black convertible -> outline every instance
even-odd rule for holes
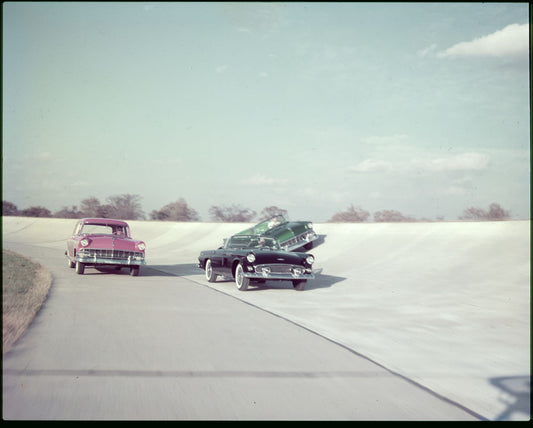
[[[230,277],[234,279],[238,289],[242,291],[247,289],[251,281],[262,282],[269,280],[285,280],[292,281],[293,287],[297,290],[304,290],[307,279],[313,279],[312,265],[315,258],[310,254],[306,253],[282,251],[276,239],[254,235],[235,235],[225,241],[224,246],[216,250],[203,251],[200,253],[198,267],[205,270],[206,279],[210,282],[215,282],[218,276]]]

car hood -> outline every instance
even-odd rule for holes
[[[294,264],[301,264],[302,261],[308,254],[291,252],[279,251],[255,250],[254,248],[253,252],[256,257],[255,264],[271,263]]]
[[[85,248],[112,249],[127,251],[140,251],[136,246],[137,242],[138,243],[142,241],[135,240],[128,238],[124,238],[108,236],[88,236],[84,237],[89,240],[89,245]]]
[[[264,235],[267,236],[277,237],[281,235],[286,234],[287,231],[291,231],[293,235],[299,235],[307,230],[307,225],[311,222],[286,222],[271,229],[265,232]]]

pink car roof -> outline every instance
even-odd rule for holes
[[[79,221],[83,223],[84,224],[100,224],[113,225],[128,226],[128,225],[125,221],[113,219],[101,218],[84,218]]]

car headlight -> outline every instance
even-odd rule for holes
[[[313,227],[313,222],[312,224],[311,222],[307,224],[307,228],[310,229],[314,228]]]
[[[137,248],[142,251],[144,251],[146,247],[145,243],[142,242],[137,244]]]
[[[255,255],[253,253],[249,253],[247,256],[247,259],[249,263],[253,263],[256,259]]]
[[[89,240],[84,238],[84,239],[81,240],[80,243],[83,247],[85,247],[89,245]]]
[[[306,257],[306,262],[310,265],[312,265],[313,264],[315,259],[314,258],[312,255],[310,255]]]
[[[300,267],[295,267],[291,269],[293,270],[292,271],[293,275],[298,275],[296,276],[303,275],[305,271],[305,269]]]

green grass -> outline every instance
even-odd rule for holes
[[[18,338],[25,332],[45,300],[51,285],[51,275],[37,263],[24,256],[4,249],[2,264],[2,285],[3,305],[2,309],[3,325],[3,354],[9,351]]]

